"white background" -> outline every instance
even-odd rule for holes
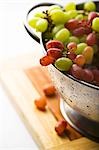
[[[38,52],[41,51],[40,45],[33,40],[27,33],[24,28],[23,24],[25,17],[26,12],[36,3],[38,3],[42,1],[40,0],[39,1],[33,0],[0,0],[0,60],[4,60],[9,57],[13,57],[18,55],[27,53],[29,51],[35,51],[33,52],[38,54]],[[26,129],[24,125],[21,121],[19,117],[14,109],[10,103],[9,99],[6,94],[1,85],[0,83],[0,150],[32,150],[30,149],[36,150],[38,149],[36,145]],[[48,0],[44,0],[46,1]]]
[[[26,32],[24,28],[23,23],[27,10],[33,6],[34,4],[38,2],[38,3],[42,1],[43,0],[37,0],[39,1],[33,0],[0,0],[0,61],[2,58],[2,60],[7,58],[9,57],[13,57],[22,54],[29,52],[27,51],[32,51],[36,49],[35,53],[37,53],[37,56],[40,49],[40,45],[34,41],[33,40]],[[6,94],[1,85],[0,86],[0,150],[32,150],[30,149],[36,150],[38,149],[36,145],[31,137],[28,133],[24,125],[21,121],[19,117],[13,108],[9,101],[9,99]],[[56,1],[61,2],[61,0],[50,0],[48,1],[58,2]],[[63,1],[66,2],[66,0]],[[46,1],[48,0],[44,0]],[[38,52],[37,50],[38,48]]]
[[[35,47],[39,49],[40,46],[35,42],[29,36],[25,30],[23,24],[24,19],[26,11],[30,8],[31,8],[34,3],[34,1],[32,0],[9,0],[3,1],[5,0],[0,0],[0,60],[3,59],[5,59],[9,57],[13,57],[17,55],[23,54],[28,52],[28,50],[30,51],[35,50]],[[0,85],[0,150],[29,150],[34,149],[32,150],[37,150],[37,146],[36,145],[29,134],[24,125],[21,121],[19,117],[14,109],[10,103],[9,99],[6,94],[5,92]]]

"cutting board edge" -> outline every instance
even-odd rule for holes
[[[12,106],[13,106],[15,111],[18,115],[19,119],[22,120],[23,124],[26,128],[26,129],[30,134],[32,138],[35,142],[37,146],[40,150],[44,150],[44,147],[42,142],[38,140],[38,135],[37,137],[34,129],[30,127],[29,123],[25,117],[24,118],[24,113],[22,113],[22,112],[17,104],[13,101],[13,97],[9,91],[10,91],[6,86],[2,79],[2,77],[0,77],[0,80],[2,88],[4,89],[7,94],[6,95],[8,96],[9,100],[10,101]],[[30,133],[34,133],[34,135],[32,134]]]

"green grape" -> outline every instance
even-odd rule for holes
[[[75,19],[80,20],[81,20],[85,17],[81,14],[80,14],[76,16]]]
[[[46,14],[41,12],[37,12],[34,14],[34,18],[35,17],[45,18],[46,16]]]
[[[32,19],[28,21],[28,23],[32,28],[36,28],[36,24],[39,19],[40,21],[40,18],[38,17],[33,17]]]
[[[76,6],[74,2],[70,2],[66,4],[65,9],[66,11],[75,10],[76,8]]]
[[[56,10],[52,10],[50,14],[52,21],[56,24],[60,24],[64,23],[65,16],[63,11],[59,9],[54,9]]]
[[[95,17],[97,18],[94,18],[92,22],[92,26],[93,30],[94,30],[98,32],[99,32],[99,17]]]
[[[82,53],[85,48],[86,46],[87,48],[87,44],[85,43],[79,43],[77,46],[77,50],[75,52],[78,56],[78,54],[82,54]]]
[[[62,58],[58,58],[55,62],[55,67],[61,71],[68,71],[71,67],[73,63],[72,63],[71,59],[64,57],[60,57]]]
[[[76,10],[70,10],[69,12],[68,10],[68,14],[70,18],[70,19],[75,18],[78,14]]]
[[[47,20],[45,19],[41,19],[37,21],[36,26],[36,31],[43,32],[45,32],[47,30],[48,24]]]
[[[85,47],[85,48],[82,53],[82,54],[85,58],[86,62],[86,64],[91,64],[93,59],[94,51],[92,47],[90,46],[89,46]]]
[[[53,5],[49,7],[48,12],[50,14],[52,10],[56,10],[57,9],[61,10],[61,7],[57,5]]]
[[[70,17],[68,12],[64,12],[64,23],[69,22],[67,21],[71,18]]]
[[[69,38],[69,42],[76,42],[74,43],[79,44],[80,41],[78,40],[80,39],[75,36],[70,36]]]
[[[64,42],[68,41],[70,34],[69,30],[65,28],[62,29],[55,34],[54,39],[58,40],[64,43]]]
[[[87,35],[83,35],[83,36],[79,38],[79,40],[81,43],[85,43],[86,41],[86,39]]]
[[[63,28],[64,28],[64,25],[62,24],[58,24],[60,25],[56,25],[52,30],[52,35],[54,36],[57,32]]]
[[[88,3],[87,1],[84,5],[84,9],[88,11],[96,11],[96,6],[94,2],[90,1]]]
[[[79,55],[77,55],[75,59],[74,60],[74,61],[77,65],[81,67],[84,66],[84,65],[86,61],[85,57],[81,54]]]

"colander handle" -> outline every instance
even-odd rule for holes
[[[31,28],[28,23],[28,17],[31,12],[32,11],[37,8],[40,7],[45,6],[58,5],[60,4],[50,3],[41,3],[39,4],[38,4],[34,6],[28,11],[26,15],[26,19],[24,25],[25,28],[28,33],[36,42],[40,43],[40,37],[37,36],[35,32],[34,34],[34,32]]]

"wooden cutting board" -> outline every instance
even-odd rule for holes
[[[43,90],[46,86],[53,85],[51,80],[50,77],[50,76],[46,67],[38,66],[36,66],[25,70],[26,75],[27,75],[30,81],[39,93],[41,97],[45,97],[47,102],[47,108],[49,108],[51,112],[52,112],[54,116],[58,121],[63,120],[64,120],[64,119],[61,113],[60,108],[60,97],[57,91],[56,94],[54,96],[50,97],[46,96]],[[67,126],[65,130],[66,137],[67,135],[70,140],[74,140],[82,137],[83,136],[79,133],[68,124],[67,125]]]
[[[71,141],[69,139],[67,136],[63,137],[59,137],[56,133],[54,129],[55,125],[57,121],[49,109],[48,108],[46,112],[45,113],[38,110],[37,109],[34,104],[33,101],[35,98],[39,98],[40,96],[39,92],[36,89],[26,74],[25,70],[31,68],[34,64],[33,53],[31,53],[15,58],[11,59],[13,60],[8,60],[1,63],[0,64],[0,80],[11,101],[11,102],[30,133],[33,138],[36,142],[39,148],[39,149],[44,150],[99,150],[99,144],[92,141],[84,137]]]

